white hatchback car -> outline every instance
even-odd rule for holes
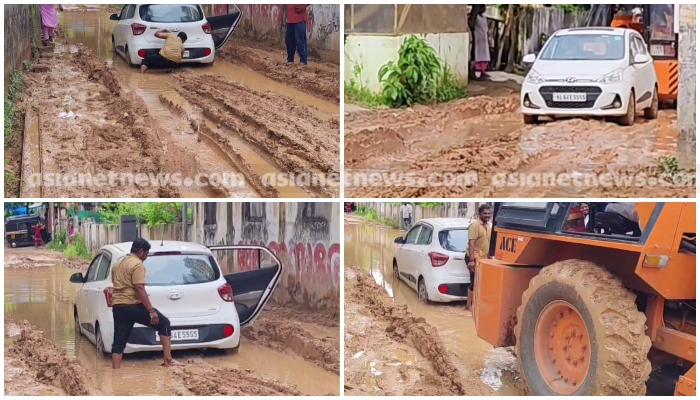
[[[117,21],[112,34],[112,44],[114,51],[123,57],[129,65],[139,65],[146,56],[158,53],[162,48],[165,40],[156,37],[155,33],[161,30],[166,29],[174,33],[185,32],[187,36],[182,63],[213,63],[215,58],[215,51],[225,45],[234,32],[242,16],[240,9],[234,5],[228,5],[235,8],[230,13],[220,16],[206,17],[201,6],[193,4],[148,4],[146,5],[125,5],[119,14],[112,14],[109,19]]]
[[[144,264],[146,268],[146,288],[151,304],[170,320],[172,331],[172,349],[210,348],[238,350],[240,343],[241,328],[250,324],[256,319],[275,290],[282,272],[282,266],[278,258],[266,247],[238,245],[207,247],[188,242],[152,241],[149,255]],[[130,252],[131,246],[130,242],[104,246],[92,261],[86,275],[75,273],[70,278],[70,282],[81,284],[74,303],[74,315],[76,332],[85,336],[96,345],[99,356],[111,352],[114,334],[114,323],[112,313],[112,292],[111,269]],[[224,275],[213,253],[247,251],[256,256],[259,261],[259,269]],[[123,353],[162,350],[157,331],[151,327],[135,324]]]
[[[574,28],[557,31],[548,40],[538,55],[530,54],[523,57],[523,62],[532,65],[521,88],[521,108],[526,125],[536,123],[539,117],[562,117],[577,116],[600,117],[617,117],[622,125],[633,125],[637,111],[643,110],[646,119],[657,119],[659,105],[658,94],[658,83],[653,60],[641,35],[632,29],[595,27],[597,28]]]
[[[471,220],[463,218],[435,218],[420,220],[410,228],[405,237],[397,237],[394,241],[398,246],[393,259],[393,271],[394,277],[402,280],[417,292],[420,301],[447,302],[466,300],[471,281],[470,274],[465,261],[465,256],[468,245],[468,228]]]

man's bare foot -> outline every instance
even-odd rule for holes
[[[179,362],[173,359],[169,359],[171,360],[165,360],[163,364],[160,365],[167,367],[182,365]]]

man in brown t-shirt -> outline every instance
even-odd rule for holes
[[[474,292],[475,270],[477,260],[481,259],[488,256],[489,252],[491,236],[491,227],[489,224],[492,214],[491,206],[484,204],[478,208],[479,219],[471,223],[468,229],[468,241],[469,243],[466,258],[467,264],[470,274],[471,281],[470,286],[470,295]]]
[[[139,238],[133,242],[130,254],[125,257],[112,269],[113,297],[114,338],[112,346],[112,364],[114,369],[120,369],[122,357],[125,346],[135,323],[153,327],[158,331],[163,348],[165,366],[170,366],[173,362],[171,351],[171,332],[170,321],[152,306],[145,288],[146,278],[146,270],[143,262],[147,257],[151,247],[147,240]]]
[[[146,56],[142,61],[140,69],[141,74],[144,74],[148,68],[175,68],[182,60],[185,50],[184,44],[187,39],[186,33],[182,32],[178,33],[177,35],[167,30],[160,30],[153,35],[160,39],[166,39],[163,48],[156,54]]]

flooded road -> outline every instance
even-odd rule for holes
[[[86,369],[92,383],[105,395],[171,395],[180,393],[185,390],[180,376],[184,372],[161,367],[162,357],[160,353],[125,355],[122,370],[112,371],[110,358],[98,358],[94,344],[86,338],[75,333],[72,305],[79,286],[69,282],[69,276],[77,271],[55,263],[50,253],[25,249],[12,250],[6,249],[4,279],[4,301],[5,313],[15,321],[26,320],[43,331],[44,335],[60,350],[65,351],[70,359],[76,360]],[[246,337],[246,327],[243,331],[240,350],[237,354],[223,354],[212,351],[175,351],[174,358],[186,366],[185,373],[189,373],[187,366],[192,365],[194,369],[199,365],[222,369],[249,370],[254,376],[290,384],[301,393],[309,395],[338,394],[339,376],[291,354],[285,354]],[[188,387],[194,394],[198,391]]]
[[[245,47],[234,35],[211,66],[187,65],[170,74],[154,69],[143,75],[112,50],[111,37],[114,23],[104,11],[59,13],[61,32],[54,50],[48,49],[38,62],[49,71],[26,74],[28,110],[37,110],[39,123],[37,145],[28,144],[24,159],[41,161],[38,167],[25,162],[25,177],[39,169],[45,174],[89,174],[126,173],[179,174],[164,185],[137,185],[130,181],[115,188],[104,185],[96,189],[105,197],[330,197],[338,194],[339,152],[339,102],[329,101],[328,91],[338,90],[339,66],[330,64],[311,62],[310,66],[324,73],[317,78],[317,90],[301,90],[281,82],[277,70],[283,67],[268,61],[271,51]],[[26,185],[21,192],[48,197],[57,194],[86,197],[87,190],[77,185],[58,188],[46,183],[40,192]],[[293,178],[303,174],[314,174],[323,184],[310,183],[309,179]],[[126,157],[136,158],[136,162],[124,163]],[[247,55],[244,59],[235,57],[239,52]],[[268,68],[255,71],[261,64]]]
[[[658,177],[662,171],[659,162],[660,157],[676,156],[677,131],[676,110],[661,110],[657,120],[646,120],[639,115],[634,126],[624,127],[610,121],[578,119],[547,120],[535,125],[524,125],[520,111],[519,89],[501,87],[491,81],[492,86],[482,91],[470,91],[474,97],[431,106],[418,106],[397,110],[362,111],[346,116],[344,127],[345,143],[345,169],[350,175],[390,171],[397,175],[401,174],[407,183],[401,185],[361,186],[361,180],[348,190],[350,197],[399,198],[432,197],[436,198],[481,196],[488,197],[575,197],[601,195],[619,197],[647,196],[652,189],[657,196],[680,197],[695,196],[694,180],[686,187],[658,187],[654,178],[641,184],[619,181],[611,184],[601,180],[579,185],[566,183],[581,176],[607,173],[613,176],[634,176]],[[547,174],[563,177],[553,183],[546,183]],[[465,175],[464,181],[455,181],[454,176]]]
[[[394,238],[405,235],[405,232],[366,224],[360,219],[346,215],[344,236],[346,275],[367,274],[376,286],[382,288],[382,294],[392,303],[398,306],[405,306],[408,312],[415,318],[420,318],[436,330],[440,340],[460,375],[466,381],[467,395],[518,395],[517,391],[506,382],[501,382],[499,372],[485,362],[493,347],[477,337],[475,326],[470,312],[466,310],[464,302],[445,304],[420,304],[417,293],[404,283],[395,280],[392,273],[392,262],[395,249]],[[430,351],[426,357],[415,345],[406,347],[389,341],[376,343],[387,348],[374,355],[378,360],[382,358],[381,352],[389,352],[388,362],[383,366],[386,370],[394,363],[408,360],[419,368],[430,369]],[[364,325],[362,321],[367,319],[358,308],[363,308],[349,299],[346,293],[346,331]],[[346,277],[346,292],[352,291],[357,282],[355,277]],[[358,367],[353,365],[348,368],[348,359],[353,353],[347,350],[349,345],[346,337],[346,381],[348,380],[347,371]],[[379,351],[362,347],[361,352]],[[357,273],[352,270],[348,271],[347,267],[358,267]]]

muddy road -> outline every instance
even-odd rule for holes
[[[92,343],[84,337],[75,333],[72,306],[78,286],[69,282],[70,275],[76,271],[61,263],[62,258],[54,253],[31,248],[5,249],[4,268],[5,313],[16,325],[8,331],[8,323],[5,324],[5,354],[6,394],[81,394],[85,392],[113,395],[339,395],[339,331],[337,314],[310,313],[294,309],[270,306],[251,327],[243,329],[239,354],[224,354],[214,351],[176,351],[173,357],[183,365],[171,368],[161,367],[161,353],[125,355],[123,368],[115,374],[108,358],[99,358]],[[70,381],[52,366],[58,364],[58,359],[76,369]],[[39,374],[41,385],[33,385],[30,378],[37,376],[37,371],[47,371]],[[49,360],[38,367],[31,359]],[[76,263],[72,268],[81,268]]]
[[[114,23],[105,11],[60,12],[61,34],[55,47],[45,49],[35,64],[35,70],[25,75],[24,109],[26,113],[21,168],[22,183],[19,194],[24,197],[242,197],[336,197],[339,192],[339,65],[311,61],[308,69],[301,74],[281,63],[275,47],[259,48],[233,37],[210,66],[185,66],[170,74],[155,69],[142,76],[136,68],[129,68],[123,59],[111,50],[111,36]],[[44,186],[40,187],[26,178],[39,173],[44,176]]]
[[[474,322],[464,303],[426,305],[419,302],[416,293],[405,284],[394,280],[391,269],[394,250],[393,239],[404,232],[378,226],[370,226],[357,217],[345,215],[345,395],[517,395],[516,383],[501,378],[508,375],[508,368],[513,369],[515,359],[511,354],[497,350],[477,337]]]
[[[676,155],[677,131],[675,110],[661,110],[657,120],[647,121],[639,115],[633,127],[623,127],[615,123],[598,120],[572,119],[545,122],[535,125],[524,125],[519,110],[518,85],[489,82],[481,91],[469,90],[473,97],[433,106],[420,106],[399,110],[363,111],[346,115],[344,126],[345,145],[345,171],[351,180],[355,174],[382,173],[402,174],[404,180],[381,186],[368,186],[352,180],[346,189],[349,197],[413,198],[418,197],[571,197],[594,196],[636,197],[640,196],[677,197],[695,196],[694,178],[690,178],[690,185],[685,187],[662,186],[649,178],[641,184],[600,180],[582,185],[571,184],[572,179],[593,174],[604,179],[615,179],[620,176],[660,177],[659,157]],[[560,177],[562,183],[542,183],[542,175]],[[454,181],[457,175],[467,176],[462,181]]]

